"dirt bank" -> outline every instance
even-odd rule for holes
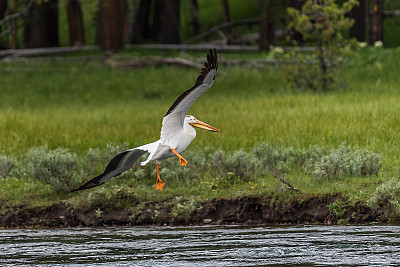
[[[0,216],[0,227],[5,228],[36,227],[66,227],[99,226],[151,225],[191,225],[214,224],[241,224],[246,225],[269,224],[308,224],[312,223],[327,224],[334,224],[338,221],[352,223],[367,223],[379,221],[380,213],[371,209],[361,202],[350,205],[346,204],[347,200],[336,195],[327,195],[323,196],[300,196],[295,200],[285,203],[279,202],[268,196],[245,196],[234,199],[217,199],[202,203],[201,207],[192,212],[189,217],[172,216],[170,201],[142,206],[140,210],[133,208],[125,210],[73,209],[63,204],[59,204],[44,208],[25,208],[21,206],[8,211]],[[332,211],[327,205],[341,202],[341,212]]]

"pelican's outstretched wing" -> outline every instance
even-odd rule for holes
[[[158,146],[159,141],[128,150],[117,155],[109,162],[104,172],[90,180],[78,188],[71,192],[87,189],[98,186],[104,183],[112,178],[117,176],[128,170],[133,167],[134,163],[143,155],[147,152],[151,153],[150,154],[148,160],[153,156]]]
[[[182,128],[185,116],[187,112],[190,107],[196,100],[202,94],[211,87],[215,79],[216,72],[218,68],[217,54],[215,49],[211,50],[211,48],[207,56],[207,61],[202,69],[200,74],[197,79],[193,87],[189,89],[180,95],[169,109],[166,114],[163,120],[163,125],[161,131],[161,136],[167,133],[172,133],[177,128]]]

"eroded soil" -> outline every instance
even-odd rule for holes
[[[336,195],[326,195],[324,196],[300,196],[295,200],[285,203],[279,202],[268,196],[245,196],[234,199],[216,199],[202,203],[201,208],[194,211],[187,218],[173,216],[171,212],[171,201],[144,205],[139,211],[137,208],[100,210],[101,209],[73,209],[63,204],[59,204],[44,208],[25,208],[21,206],[8,211],[0,216],[0,227],[5,228],[44,227],[69,227],[147,225],[191,225],[214,224],[237,224],[250,225],[273,224],[308,224],[312,223],[325,224],[334,224],[341,220],[348,223],[355,224],[369,223],[379,221],[380,212],[372,210],[362,202],[358,202],[352,205],[346,205],[343,214],[336,214],[327,206],[341,199],[345,204],[347,200]]]

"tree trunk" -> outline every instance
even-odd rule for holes
[[[317,40],[317,46],[319,62],[320,63],[319,66],[322,74],[321,81],[322,91],[326,91],[328,89],[327,70],[326,60],[325,58],[324,49],[322,46],[322,41],[320,35],[319,36]]]
[[[166,44],[177,44],[181,43],[180,22],[180,0],[162,0],[163,5],[161,30],[162,42]]]
[[[364,42],[366,38],[365,39],[366,19],[365,9],[366,11],[365,3],[366,5],[365,0],[359,0],[359,5],[354,7],[351,11],[349,16],[355,20],[353,25],[350,30],[350,37],[355,38],[360,42]],[[368,13],[367,16],[369,15]]]
[[[131,5],[129,17],[128,31],[127,36],[127,43],[129,44],[133,43],[134,37],[134,32],[136,16],[135,14],[136,10],[136,0],[131,0]]]
[[[103,18],[104,36],[103,49],[105,50],[116,51],[120,50],[123,46],[125,42],[126,38],[126,29],[125,31],[126,23],[125,24],[127,7],[126,0],[102,0]]]
[[[133,38],[132,42],[135,43],[141,43],[149,38],[150,34],[149,20],[150,16],[150,11],[152,0],[142,0],[141,2],[140,0],[139,8],[135,21],[133,33]]]
[[[0,20],[4,18],[5,17],[5,13],[7,9],[7,0],[0,0]],[[8,45],[6,41],[7,40],[4,36],[3,38],[0,38],[0,49],[3,48],[8,47]],[[0,26],[0,34],[2,31],[2,26]]]
[[[11,49],[17,49],[17,41],[18,43],[17,34],[17,18],[16,18],[12,20],[12,34]],[[12,3],[12,10],[14,14],[18,12],[18,0],[13,0]]]
[[[69,35],[70,45],[72,46],[77,45],[81,45],[85,43],[84,36],[84,28],[82,12],[81,5],[79,1],[80,0],[68,0],[67,5],[67,12],[69,31]]]
[[[193,18],[192,22],[193,28],[193,34],[196,35],[197,35],[204,32],[204,27],[202,23],[199,15],[198,4],[197,0],[188,0],[191,12]]]
[[[159,41],[159,38],[162,26],[162,21],[163,11],[166,7],[165,8],[163,1],[165,0],[155,0],[155,2],[153,6],[153,19],[151,24],[150,37],[151,40],[157,42]]]
[[[98,0],[98,10],[96,16],[96,32],[94,44],[99,45],[102,47],[104,47],[104,26],[103,13],[103,9],[102,0]]]
[[[303,37],[302,34],[297,31],[293,29],[291,31],[287,32],[287,36],[289,37],[291,41],[297,43],[295,44],[300,44],[304,43]],[[290,7],[295,9],[299,11],[301,11],[302,7],[304,3],[304,0],[287,0],[286,3],[286,7],[288,8]],[[286,18],[286,22],[287,24],[291,22],[293,20],[292,19],[287,13]]]
[[[373,45],[372,36],[373,36],[372,31],[371,19],[370,12],[370,0],[365,0],[365,14],[366,14],[365,18],[367,30],[368,38],[368,43],[369,45]]]
[[[26,48],[49,47],[59,46],[58,31],[58,0],[47,0],[49,1],[44,1],[39,4],[35,2],[30,9],[27,17],[29,18],[26,22],[24,30],[24,43]]]
[[[274,44],[275,35],[274,32],[274,28],[273,7],[273,0],[261,0],[261,15],[260,36],[260,50],[264,50],[264,51],[268,50],[270,46]]]
[[[372,39],[372,43],[374,43],[377,41],[383,41],[383,0],[374,0],[373,5],[373,16]]]
[[[9,1],[5,0],[0,0],[0,20],[4,18],[5,16],[5,12],[7,9],[7,2]]]
[[[228,0],[222,0],[223,20],[225,24],[230,22],[230,14]],[[227,44],[229,44],[232,37],[232,30],[229,26],[224,32],[227,38]]]

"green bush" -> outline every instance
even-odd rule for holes
[[[48,184],[58,190],[68,191],[75,187],[77,183],[75,178],[75,174],[77,170],[77,155],[68,151],[67,149],[60,148],[50,151],[43,147],[30,149],[24,160],[27,175],[43,183]]]
[[[0,177],[7,177],[10,172],[14,166],[16,162],[15,159],[7,156],[4,156],[0,155]]]
[[[390,221],[398,221],[400,218],[400,180],[396,178],[391,178],[389,181],[377,187],[375,191],[369,200],[368,203],[371,208],[384,210],[384,216]]]
[[[282,171],[287,172],[291,169],[302,168],[305,170],[312,168],[313,170],[315,162],[321,158],[326,153],[324,148],[314,146],[307,149],[297,150],[297,151],[291,147],[286,148],[282,147],[276,148],[266,143],[262,143],[253,149],[253,153],[257,159],[261,160],[261,172],[268,171],[269,167],[273,167]]]
[[[314,175],[318,178],[324,178],[328,179],[345,177],[360,176],[377,175],[381,166],[381,156],[366,149],[354,149],[345,145],[341,145],[338,149],[334,149],[329,152],[331,153],[323,157],[315,163]]]
[[[188,186],[192,186],[197,178],[201,178],[209,172],[211,168],[211,161],[212,153],[208,147],[202,150],[188,150],[181,154],[188,162],[187,167],[180,166],[179,161],[177,157],[173,157],[164,161],[160,167],[160,176],[163,180],[168,181],[185,182]],[[152,169],[150,179],[156,177],[156,173],[155,169]]]
[[[88,193],[87,202],[87,207],[90,208],[99,208],[104,207],[104,204],[111,200],[110,195],[111,197],[111,193],[103,187],[101,187]]]
[[[201,197],[197,196],[191,196],[187,198],[183,197],[177,197],[171,201],[171,205],[172,207],[170,213],[174,218],[180,221],[182,220],[185,221],[189,221],[190,217],[191,214],[196,210],[200,208],[201,208],[201,204],[204,200]]]
[[[221,175],[226,177],[229,173],[229,176],[240,180],[247,181],[256,176],[261,174],[260,170],[260,161],[252,154],[247,153],[241,149],[231,154],[227,154],[221,150],[214,152],[214,167],[218,170]]]

